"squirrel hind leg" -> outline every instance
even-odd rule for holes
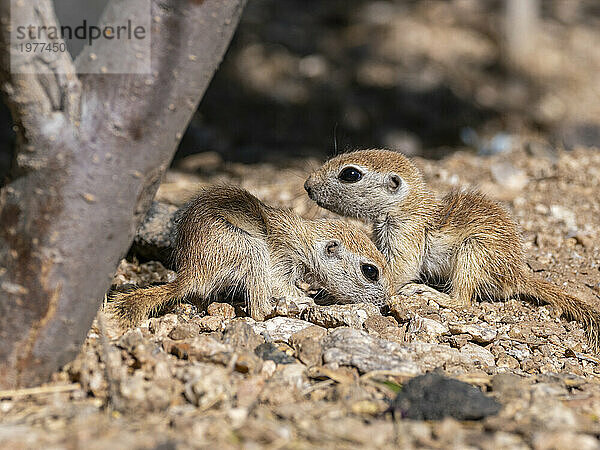
[[[450,279],[450,291],[451,303],[455,308],[460,307],[466,307],[470,306],[475,298],[493,298],[497,297],[497,282],[490,274],[490,272],[502,272],[494,267],[495,263],[490,257],[488,249],[475,239],[467,239],[460,247],[454,256],[453,267]]]
[[[255,320],[260,321],[264,320],[272,313],[273,307],[271,300],[273,296],[273,290],[269,278],[269,271],[258,268],[249,270],[245,281],[246,299],[250,315]]]
[[[264,320],[273,310],[271,299],[273,295],[273,286],[271,261],[267,245],[263,240],[245,235],[240,235],[234,245],[228,250],[227,261],[231,263],[231,267],[227,267],[227,276],[222,279],[222,283],[235,287],[236,292],[243,293],[250,315],[255,320]]]

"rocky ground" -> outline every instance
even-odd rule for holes
[[[150,245],[146,238],[166,225],[161,218],[186,202],[203,185],[217,182],[239,184],[270,204],[288,207],[307,218],[332,216],[309,202],[301,186],[308,172],[324,160],[336,140],[338,149],[386,146],[415,156],[429,183],[440,193],[459,186],[477,187],[506,206],[520,224],[530,269],[600,309],[600,133],[599,118],[600,16],[596,0],[544,0],[537,51],[525,67],[509,67],[503,59],[500,0],[322,1],[307,9],[305,0],[256,0],[249,3],[236,38],[185,137],[179,155],[159,188],[153,221],[146,222],[128,258],[122,261],[113,280],[116,287],[172,281],[166,252]],[[305,308],[280,300],[271,319],[256,324],[239,305],[215,303],[205,312],[185,303],[121,335],[101,310],[78,358],[55,374],[52,383],[30,390],[0,392],[0,445],[4,448],[433,448],[600,449],[600,357],[589,350],[579,323],[563,321],[552,308],[513,300],[502,303],[482,302],[460,311],[445,310],[418,294],[397,297],[383,312],[370,305],[316,305]],[[162,238],[150,243],[165,247],[170,240]]]
[[[5,448],[51,447],[128,448],[262,447],[277,448],[373,447],[434,448],[598,448],[600,432],[600,360],[588,350],[580,325],[557,318],[552,308],[513,300],[503,303],[482,302],[460,311],[442,309],[418,294],[398,297],[383,312],[369,304],[316,306],[302,310],[283,300],[278,304],[276,316],[260,324],[245,316],[241,308],[217,302],[204,312],[186,303],[120,336],[101,312],[79,357],[55,376],[55,381],[34,391],[0,393],[0,440]],[[419,160],[429,182],[442,192],[458,185],[477,186],[505,202],[522,227],[525,246],[532,270],[596,305],[600,303],[599,237],[600,189],[600,152],[591,149],[531,155],[532,144],[516,143],[512,151],[487,158],[462,151],[438,162]],[[179,205],[200,185],[217,181],[241,184],[269,203],[289,205],[305,216],[327,215],[301,195],[303,174],[318,161],[298,161],[287,169],[263,164],[256,166],[224,163],[215,154],[201,154],[179,161],[159,190],[158,200]],[[410,398],[410,379],[431,371],[470,384],[500,405],[480,403],[440,420],[427,407],[427,399],[393,401],[399,391]],[[170,280],[175,274],[157,262],[122,261],[114,280],[116,285],[132,283],[142,285]],[[455,386],[437,393],[433,406],[471,405]]]

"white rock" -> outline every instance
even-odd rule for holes
[[[506,189],[514,191],[520,191],[528,184],[528,178],[525,172],[517,168],[508,162],[501,162],[492,165],[490,169],[494,181]]]
[[[275,317],[263,322],[255,322],[250,324],[258,335],[259,334],[267,333],[273,341],[290,343],[289,342],[290,337],[295,333],[314,325],[311,323],[303,320],[285,317]]]
[[[237,407],[239,408],[231,408],[227,411],[227,415],[233,428],[238,428],[244,423],[248,416],[248,408],[243,408]]]
[[[551,205],[550,210],[552,216],[558,220],[565,223],[569,229],[577,229],[577,223],[576,216],[574,212],[560,205]]]
[[[582,450],[597,450],[600,446],[598,440],[593,436],[571,432],[556,431],[554,432],[547,432],[541,431],[533,435],[533,448],[540,450],[560,449],[561,448],[567,449],[568,448]]]
[[[478,345],[470,343],[467,344],[460,348],[460,355],[472,362],[479,362],[485,366],[495,366],[495,359],[493,354],[488,350]]]
[[[450,362],[467,364],[472,363],[472,359],[461,355],[457,349],[444,345],[417,341],[405,344],[400,344],[371,336],[363,331],[347,328],[339,328],[330,332],[328,336],[323,340],[323,360],[327,363],[336,363],[340,365],[351,365],[358,368],[362,372],[368,372],[374,370],[391,370],[414,375],[441,367]]]
[[[411,333],[415,333],[424,332],[432,337],[437,337],[441,335],[449,332],[449,328],[445,325],[439,322],[432,319],[420,317],[416,313],[410,322],[408,327],[407,332]]]
[[[515,357],[520,363],[531,356],[531,352],[528,347],[524,344],[517,344],[510,348],[506,349],[506,353],[511,356]]]
[[[449,323],[449,329],[452,334],[469,334],[475,342],[482,344],[487,344],[495,340],[497,336],[497,331],[489,326],[487,327],[482,325],[474,324]]]
[[[307,308],[302,314],[302,318],[315,324],[327,328],[334,328],[344,326],[361,329],[369,316],[376,315],[380,315],[380,311],[375,305],[367,303],[325,306],[314,305]]]
[[[178,323],[178,316],[175,314],[167,314],[163,316],[156,318],[151,318],[149,322],[149,330],[158,337],[166,337],[175,327]]]

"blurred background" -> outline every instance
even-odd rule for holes
[[[284,163],[294,158],[313,157],[323,158],[335,152],[364,147],[384,147],[430,158],[439,158],[460,148],[484,154],[508,151],[517,141],[535,153],[549,151],[548,147],[600,146],[600,3],[596,0],[412,0],[381,1],[351,0],[250,0],[230,48],[182,142],[176,159],[198,152],[214,152],[212,158],[248,163],[261,162]],[[85,17],[89,20],[98,17],[106,0],[92,0],[84,5],[77,0],[56,0],[57,12],[63,23]],[[13,137],[8,111],[2,106],[0,131],[1,165],[8,167]]]
[[[226,159],[247,162],[293,156],[320,156],[332,153],[336,142],[339,150],[367,147],[385,147],[428,157],[440,157],[465,146],[481,154],[505,151],[518,135],[563,147],[596,146],[600,144],[600,3],[595,0],[407,0],[385,1],[344,0],[311,1],[301,0],[253,0],[248,3],[242,22],[226,57],[184,139],[179,155],[206,150],[216,151]]]

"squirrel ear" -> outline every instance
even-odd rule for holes
[[[397,192],[400,187],[402,183],[402,180],[400,176],[394,173],[392,173],[388,175],[387,180],[387,187],[389,191],[393,193]]]
[[[336,256],[339,254],[340,250],[340,243],[339,241],[334,239],[327,242],[325,246],[325,251],[328,256]]]

